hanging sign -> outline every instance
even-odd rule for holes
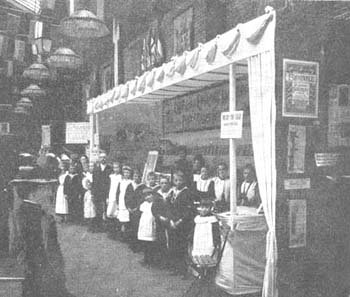
[[[88,122],[67,122],[66,125],[66,143],[69,144],[87,144],[88,142],[89,137],[90,133],[90,123]]]
[[[243,111],[236,111],[232,112],[222,112],[221,115],[221,135],[220,137],[224,139],[231,139],[242,138],[243,116]]]
[[[293,190],[306,189],[310,189],[310,178],[303,178],[301,179],[288,179],[284,180],[284,186],[285,190]]]

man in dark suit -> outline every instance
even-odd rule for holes
[[[94,220],[94,231],[101,231],[102,228],[103,216],[106,206],[106,201],[109,192],[110,180],[109,176],[112,172],[112,167],[106,163],[106,152],[100,152],[99,157],[99,161],[93,170],[92,193],[93,198],[96,209],[96,217]]]

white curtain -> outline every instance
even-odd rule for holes
[[[278,297],[276,277],[277,275],[277,249],[275,227],[276,191],[276,179],[275,154],[276,150],[275,143],[275,126],[276,116],[275,93],[275,59],[274,51],[272,50],[248,58],[249,88],[250,112],[251,122],[252,138],[255,164],[260,193],[268,228],[266,247],[266,264],[262,297]]]

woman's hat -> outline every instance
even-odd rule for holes
[[[122,168],[122,170],[125,170],[132,171],[132,168],[130,166],[124,165]]]

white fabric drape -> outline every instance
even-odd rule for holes
[[[262,297],[278,297],[276,277],[277,273],[277,248],[275,228],[276,190],[275,133],[276,108],[275,101],[275,60],[274,51],[272,50],[248,58],[249,88],[250,112],[251,122],[252,138],[255,164],[260,193],[268,228],[266,247],[266,264]]]

